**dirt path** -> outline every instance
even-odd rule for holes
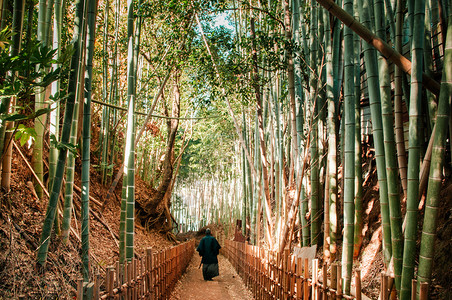
[[[214,278],[213,281],[203,281],[202,272],[201,268],[197,269],[200,263],[200,258],[196,251],[186,271],[186,272],[181,279],[176,285],[174,292],[172,294],[170,299],[177,300],[220,300],[239,299],[250,300],[254,299],[250,291],[245,286],[243,282],[227,259],[221,255],[218,256],[219,262],[219,276]]]

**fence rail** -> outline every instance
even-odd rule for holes
[[[225,254],[254,295],[256,299],[362,299],[358,297],[346,295],[342,293],[340,277],[341,270],[340,266],[335,265],[333,269],[329,286],[322,283],[328,282],[327,277],[327,266],[323,265],[322,282],[318,276],[318,259],[312,260],[312,266],[310,269],[308,259],[303,260],[289,253],[287,249],[282,255],[276,252],[270,251],[254,246],[243,243],[232,241],[225,241]]]
[[[154,252],[150,249],[146,250],[145,258],[141,259],[134,259],[122,268],[118,262],[113,266],[107,268],[106,275],[104,283],[105,291],[99,293],[99,276],[96,276],[94,282],[90,284],[79,281],[78,294],[77,299],[168,299],[176,283],[186,268],[194,252],[195,241],[193,240],[162,251]]]
[[[330,270],[330,276],[328,276],[328,269],[326,264],[319,268],[319,259],[313,259],[310,267],[308,259],[302,259],[289,253],[288,249],[281,254],[237,241],[226,240],[224,243],[223,254],[228,258],[256,299],[312,299],[316,300],[325,299],[370,299],[361,293],[361,276],[359,270],[354,273],[355,279],[355,284],[351,295],[344,294],[342,290],[341,264],[332,264]],[[382,273],[381,299],[395,299],[391,293],[394,289],[389,277]],[[418,299],[427,300],[428,285],[422,282]],[[413,279],[413,290],[416,291],[416,281]],[[417,295],[413,292],[412,299],[416,299]]]

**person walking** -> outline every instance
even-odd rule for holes
[[[204,280],[211,281],[213,277],[215,277],[219,275],[218,259],[217,256],[221,247],[216,238],[211,235],[211,231],[208,227],[205,232],[207,234],[201,240],[196,250],[197,250],[202,258],[201,263],[203,265],[202,269],[203,275]]]

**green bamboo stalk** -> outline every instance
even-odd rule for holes
[[[424,23],[425,21],[424,48],[423,59],[425,72],[428,76],[433,77],[433,64],[432,49],[431,45],[432,41],[432,28],[431,24],[437,24],[438,21],[434,22],[434,21],[430,16],[430,1],[426,1],[425,10],[425,16]],[[427,90],[426,93],[426,104],[428,111],[428,118],[429,132],[431,133],[433,129],[435,123],[436,117],[437,105],[436,96],[431,92]]]
[[[294,60],[295,82],[295,94],[297,109],[296,123],[297,131],[297,137],[298,147],[300,148],[302,144],[303,140],[303,129],[304,123],[303,112],[304,96],[304,92],[302,84],[302,71],[301,50],[302,42],[305,38],[302,30],[301,29],[302,25],[300,16],[302,16],[303,11],[299,0],[294,0],[293,15],[294,36],[293,37],[294,43],[299,45],[299,47],[295,54]]]
[[[388,61],[381,55],[378,56],[379,68],[380,72],[379,76],[380,82],[382,120],[384,139],[384,143],[386,171],[388,186],[388,191],[392,246],[392,250],[396,290],[400,291],[400,283],[402,268],[402,257],[403,247],[402,242],[403,238],[402,229],[402,219],[400,203],[398,177],[397,161],[395,144],[393,114],[391,92],[391,87]],[[374,4],[376,21],[376,30],[377,34],[382,40],[386,35],[386,18],[384,12],[384,5],[382,0],[376,0]]]
[[[329,247],[330,262],[334,261],[336,253],[336,241],[337,219],[336,209],[337,195],[337,156],[336,115],[336,108],[334,96],[333,58],[333,53],[331,35],[331,30],[330,17],[329,13],[324,13],[323,21],[325,24],[325,53],[326,75],[326,91],[328,115],[327,120],[328,144],[328,170],[326,179],[328,190],[328,204],[329,208],[327,214],[327,208],[325,205],[325,216],[329,220],[325,222],[325,235],[328,231],[328,238],[327,242]]]
[[[354,202],[355,206],[354,227],[354,244],[353,257],[354,259],[358,258],[363,241],[363,201],[362,197],[363,191],[362,182],[363,184],[362,175],[362,166],[361,159],[362,155],[361,140],[361,115],[360,117],[361,109],[360,103],[361,97],[361,76],[360,72],[361,68],[361,57],[360,59],[361,50],[359,37],[355,33],[354,38],[354,83],[355,115],[355,142],[354,146],[355,152],[355,191],[354,189],[355,197]],[[354,2],[354,14],[355,18],[359,19],[359,12],[357,6],[358,4],[356,0]]]
[[[6,25],[6,21],[8,12],[9,12],[7,8],[7,0],[1,0],[0,3],[0,31],[4,29]]]
[[[257,54],[255,38],[254,18],[252,16],[250,23],[250,28],[252,43],[252,52],[253,68],[252,72],[254,93],[256,98],[256,106],[258,126],[259,132],[258,136],[261,159],[262,175],[265,200],[264,207],[265,205],[266,219],[266,238],[270,248],[273,248],[273,228],[271,198],[268,180],[268,166],[267,151],[265,142],[264,127],[264,121],[262,108],[263,108],[261,93],[259,84],[259,80]]]
[[[362,43],[366,72],[372,122],[372,129],[374,140],[377,169],[377,173],[379,184],[379,191],[382,220],[383,234],[383,252],[385,265],[388,266],[392,255],[391,236],[388,193],[385,159],[383,136],[381,107],[380,102],[379,80],[378,76],[376,51],[367,43]],[[369,14],[367,8],[368,2],[361,0],[359,2],[359,7],[360,15],[362,18],[363,25],[368,26],[369,22]]]
[[[101,162],[100,166],[102,182],[104,184],[106,183],[107,175],[107,169],[108,161],[107,157],[108,153],[107,152],[109,141],[110,110],[110,107],[104,107],[102,113],[101,131],[100,132],[99,139]],[[103,76],[102,85],[102,98],[104,102],[108,103],[108,61],[109,57],[108,50],[108,36],[109,14],[109,0],[105,2],[104,16],[103,37],[103,46],[102,69]],[[111,88],[114,86],[113,83],[114,70],[112,73]],[[115,57],[113,57],[113,64],[117,63]]]
[[[342,267],[343,289],[345,294],[350,294],[351,276],[352,272],[353,258],[354,232],[354,203],[355,193],[354,189],[355,185],[355,111],[354,84],[354,43],[353,32],[347,26],[344,30],[344,104],[345,136],[343,169],[344,179],[344,231],[342,257]],[[353,0],[344,0],[344,10],[353,15]]]
[[[36,133],[35,142],[33,149],[33,156],[32,158],[34,171],[41,182],[43,182],[43,176],[44,172],[43,165],[43,140],[44,128],[46,121],[46,115],[42,115],[35,119],[35,125],[34,123]],[[47,6],[45,0],[40,0],[39,3],[37,31],[37,39],[39,43],[40,41],[44,47],[48,43],[45,35],[46,30],[45,25],[46,14]],[[43,87],[37,86],[35,90],[35,111],[45,108],[45,88]],[[35,183],[35,189],[38,196],[41,199],[43,195],[43,191],[39,184]],[[39,82],[42,80],[40,78],[36,80]]]
[[[403,264],[401,290],[400,295],[401,299],[409,299],[411,292],[411,282],[414,276],[415,258],[417,234],[417,223],[419,196],[419,171],[420,149],[420,116],[422,96],[422,80],[424,35],[425,0],[419,0],[414,3],[414,26],[412,34],[411,56],[412,60],[411,88],[409,110],[409,133],[408,174],[406,220],[405,236],[403,254]],[[438,129],[435,134],[439,134]]]
[[[58,0],[55,1],[54,18],[53,43],[53,47],[56,51],[55,59],[58,60],[61,54],[61,39],[62,23],[63,9],[64,1]],[[50,130],[49,134],[54,137],[55,141],[58,142],[59,138],[60,131],[59,129],[60,107],[59,103],[54,102],[50,104],[52,110],[50,113]],[[49,152],[49,190],[51,190],[52,185],[56,168],[57,161],[58,151],[55,144],[51,142]],[[51,90],[51,94],[54,96],[60,93],[60,80],[55,80],[57,81],[52,82]],[[53,70],[56,70],[62,64],[56,63],[52,65]]]
[[[390,40],[393,41],[395,40],[396,33],[395,24],[394,9],[391,2],[394,2],[394,5],[396,1],[384,0],[385,10],[387,17],[386,21],[389,23],[390,29]]]
[[[246,235],[246,229],[247,207],[247,199],[246,178],[246,159],[245,154],[243,149],[241,149],[242,171],[242,185],[243,183],[242,190],[243,201],[242,204],[242,231],[243,235]],[[242,126],[243,136],[245,137],[247,136],[246,131],[246,125],[245,114],[242,110]]]
[[[52,41],[51,36],[51,28],[52,30],[51,22],[54,9],[54,0],[49,0],[47,1],[45,17],[44,32],[45,45],[50,45]]]
[[[126,147],[124,154],[124,163],[127,163],[127,171],[126,212],[125,241],[125,257],[127,261],[131,261],[134,255],[134,234],[135,220],[134,216],[135,204],[135,121],[135,92],[136,72],[135,65],[136,61],[135,56],[135,38],[137,35],[134,31],[134,5],[133,0],[127,0],[128,14],[127,22],[128,34],[128,46],[127,89],[128,110]],[[138,25],[138,30],[140,29]]]
[[[311,22],[310,26],[311,44],[310,61],[311,65],[310,84],[310,100],[312,104],[311,113],[314,115],[312,123],[312,140],[310,145],[311,157],[311,218],[311,244],[313,245],[319,242],[320,225],[319,194],[319,164],[318,141],[318,93],[317,89],[318,81],[317,77],[318,75],[318,57],[317,59],[318,51],[317,27],[318,25],[318,7],[317,3],[313,3],[311,7]]]
[[[69,239],[69,234],[72,215],[73,197],[73,189],[75,173],[75,163],[76,153],[69,151],[67,155],[66,176],[66,180],[64,192],[64,202],[62,226],[61,234],[63,243],[67,243]],[[73,147],[77,142],[77,137],[80,105],[82,89],[83,64],[84,52],[84,41],[81,41],[80,45],[81,49],[80,53],[79,64],[82,67],[77,71],[79,71],[77,83],[77,89],[75,93],[75,98],[73,118],[72,121],[69,142]],[[82,27],[82,35],[84,35],[85,31]]]
[[[95,0],[90,0],[88,3],[88,11],[87,20],[88,24],[87,31],[86,63],[85,80],[85,89],[83,107],[83,132],[82,155],[81,188],[82,188],[81,199],[81,217],[82,227],[81,232],[82,248],[82,252],[81,256],[82,260],[82,272],[85,283],[90,281],[89,260],[89,194],[90,186],[89,182],[90,176],[90,150],[91,128],[91,111],[92,75],[94,50],[95,34],[96,9],[97,1]]]
[[[443,70],[436,122],[436,132],[434,142],[426,202],[424,217],[424,222],[422,231],[418,273],[418,291],[420,282],[426,282],[430,283],[432,274],[433,257],[434,251],[440,198],[439,197],[442,185],[442,172],[444,164],[446,140],[448,138],[447,133],[449,125],[450,111],[450,102],[452,91],[452,68],[449,67],[452,65],[452,17],[449,15],[445,51],[443,65]]]
[[[337,20],[333,23],[332,42],[332,55],[331,59],[332,69],[329,71],[328,56],[327,54],[327,82],[333,80],[332,90],[333,98],[328,100],[328,131],[329,135],[328,140],[328,151],[330,167],[329,166],[330,178],[329,186],[330,192],[330,198],[329,203],[330,207],[329,211],[330,215],[330,227],[329,231],[330,239],[331,262],[335,260],[337,251],[337,247],[338,221],[337,208],[338,210],[338,197],[337,199],[338,187],[337,175],[338,169],[338,161],[340,157],[337,152],[338,147],[337,134],[337,119],[339,108],[340,87],[342,84],[342,62],[343,53],[341,45],[342,40],[341,35],[342,30],[339,21]],[[338,5],[341,5],[342,1],[338,0]]]
[[[124,170],[122,187],[121,194],[121,202],[120,217],[119,240],[119,262],[121,266],[121,268],[123,268],[126,260],[125,259],[125,244],[126,218],[127,196],[127,172],[128,171]]]
[[[289,179],[289,186],[296,177],[299,165],[299,154],[297,132],[297,127],[296,123],[297,115],[295,91],[294,59],[293,54],[291,48],[287,48],[285,52],[288,65],[287,70],[289,96],[291,131],[291,146],[292,150],[291,155],[294,163],[294,167],[293,178],[292,175]],[[284,14],[285,32],[285,38],[289,41],[293,40],[292,35],[292,29],[293,23],[291,27],[292,14],[289,5],[289,0],[283,0]]]
[[[68,95],[64,117],[61,139],[61,143],[68,145],[69,140],[73,113],[74,112],[75,92],[77,85],[77,81],[79,65],[80,48],[79,47],[81,36],[80,31],[83,27],[83,12],[85,4],[85,0],[77,0],[75,4],[76,10],[74,21],[74,27],[72,44],[75,51],[71,61],[71,69],[69,78]],[[45,265],[47,257],[51,230],[54,222],[57,203],[61,188],[68,150],[66,146],[59,150],[57,166],[54,180],[47,209],[37,255],[37,261],[41,266]]]
[[[114,42],[113,61],[110,92],[110,102],[117,105],[118,101],[118,80],[117,76],[118,72],[118,47],[119,27],[120,5],[120,0],[115,0],[115,35]],[[103,149],[104,155],[106,162],[110,158],[111,163],[116,162],[116,145],[117,141],[114,129],[108,131],[106,132],[111,132],[109,142],[105,145],[105,149]],[[111,124],[116,124],[118,121],[118,113],[115,109],[111,118]],[[106,181],[107,181],[113,172],[108,172]],[[108,156],[108,150],[111,153]],[[106,118],[108,120],[110,119]]]
[[[339,106],[340,88],[342,85],[342,74],[343,66],[341,65],[343,61],[342,56],[343,58],[343,53],[341,43],[342,43],[341,34],[342,30],[341,28],[341,24],[338,19],[334,19],[336,20],[333,24],[333,41],[332,39],[333,46],[332,60],[333,66],[333,78],[334,82],[333,87],[333,92],[335,101],[336,109],[336,115],[339,110],[338,108]],[[342,0],[337,0],[337,5],[342,6]]]
[[[14,122],[7,122],[1,121],[0,126],[0,154],[3,159],[0,163],[1,165],[1,187],[8,192],[10,191],[11,179],[12,145],[11,141],[13,137],[11,132],[14,126]],[[23,21],[24,13],[25,1],[21,0],[15,0],[13,6],[13,16],[11,32],[12,33],[10,51],[10,56],[13,57],[17,56],[20,52],[22,40]],[[12,113],[14,109],[16,95],[12,97],[7,97],[2,99],[0,106],[0,111],[4,114]],[[11,73],[11,72],[6,76],[10,77],[11,83],[14,84],[17,74]]]
[[[395,131],[395,136],[396,142],[399,173],[405,198],[407,197],[407,162],[405,146],[404,135],[403,119],[402,98],[403,94],[402,81],[403,71],[399,66],[395,66],[394,85],[394,109]],[[405,1],[401,0],[397,0],[396,26],[395,45],[395,49],[398,53],[402,52],[403,24],[403,13]]]

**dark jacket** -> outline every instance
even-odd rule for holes
[[[218,263],[217,255],[219,254],[219,251],[221,247],[216,239],[211,235],[207,235],[203,238],[202,238],[196,250],[198,251],[200,256],[202,256],[202,258],[201,262],[204,264],[211,264]]]

